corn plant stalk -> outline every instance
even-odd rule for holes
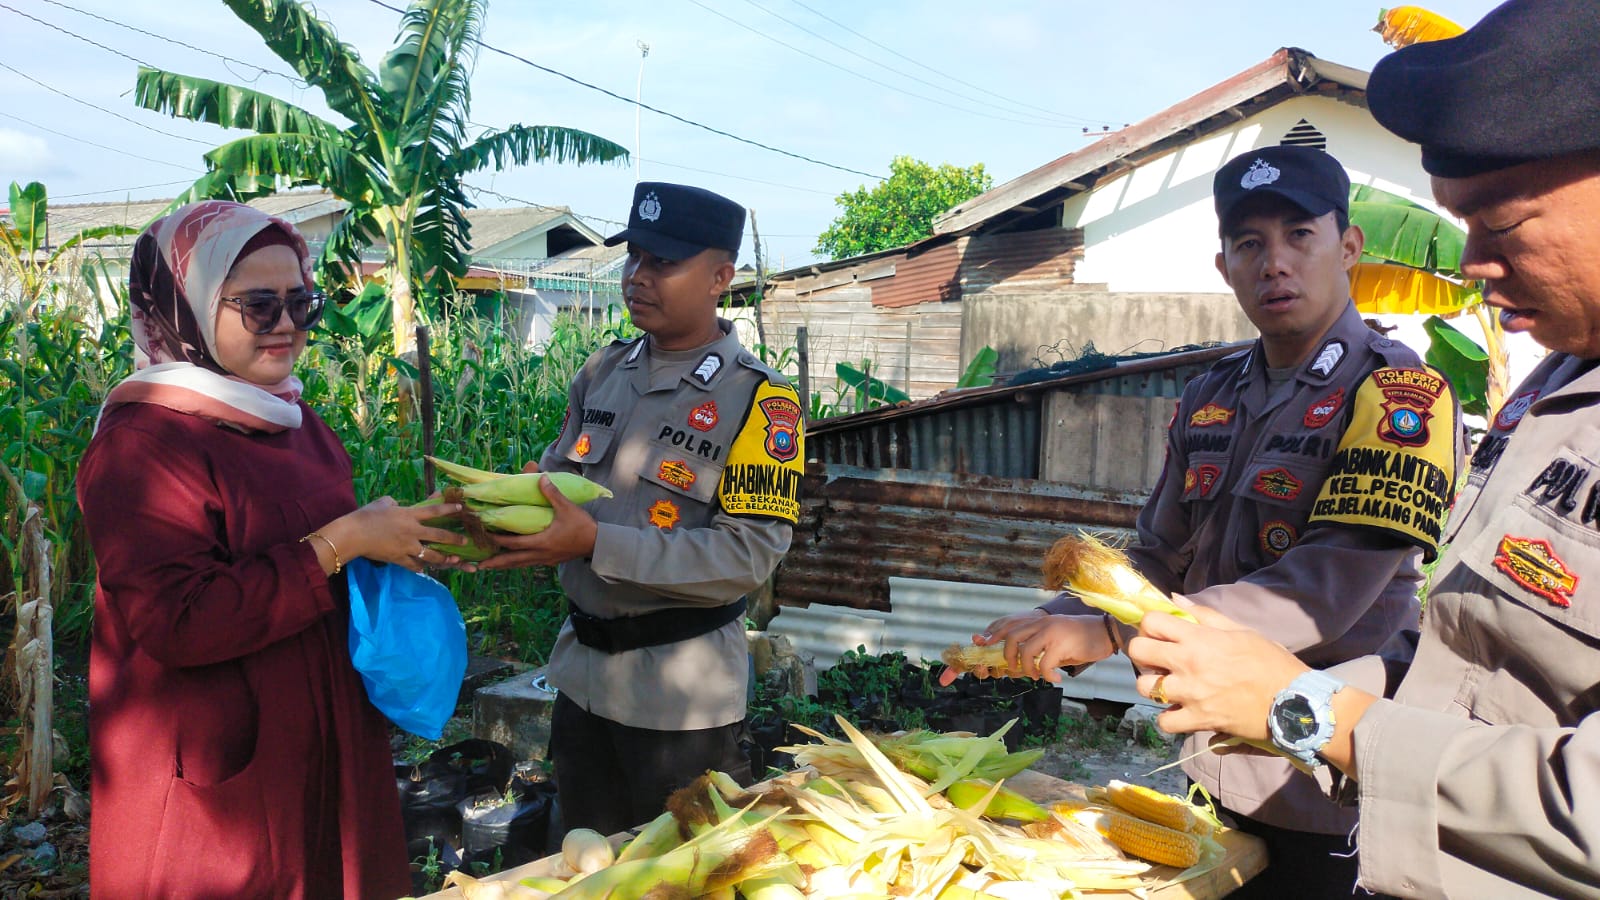
[[[22,724],[16,770],[20,788],[26,792],[30,817],[39,816],[53,783],[53,602],[51,598],[51,542],[44,536],[43,517],[37,505],[24,504],[21,549],[23,559],[32,561],[18,595],[16,628],[12,650],[19,701],[17,711]]]

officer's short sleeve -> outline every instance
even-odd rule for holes
[[[799,489],[805,461],[803,428],[804,414],[793,387],[761,379],[745,419],[730,448],[717,495],[722,510],[728,515],[770,518],[793,524],[798,521],[800,509]]]
[[[1309,517],[1308,527],[1333,524],[1369,529],[1396,537],[1420,547],[1429,561],[1437,554],[1444,519],[1453,495],[1458,431],[1456,402],[1448,381],[1431,369],[1381,368],[1371,373],[1356,392],[1350,419]]]

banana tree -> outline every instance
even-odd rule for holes
[[[27,318],[40,298],[46,293],[70,253],[86,241],[121,235],[137,234],[137,229],[119,225],[86,228],[72,234],[53,247],[50,242],[47,221],[47,192],[43,183],[31,182],[24,187],[13,181],[9,187],[9,222],[0,222],[0,264],[8,277],[17,283],[15,314],[19,320]]]
[[[470,78],[488,0],[414,0],[402,17],[396,43],[373,72],[349,44],[340,43],[331,24],[317,18],[311,4],[294,0],[222,0],[274,52],[323,95],[329,108],[350,122],[344,127],[288,102],[253,89],[146,67],[139,68],[134,98],[137,105],[178,117],[257,132],[217,146],[203,156],[207,170],[174,204],[210,197],[245,199],[270,193],[280,186],[320,185],[350,205],[329,236],[321,261],[324,280],[360,273],[360,250],[382,239],[385,256],[381,277],[390,294],[395,352],[402,355],[414,350],[417,297],[431,300],[450,293],[468,268],[469,226],[462,177],[476,171],[538,161],[586,163],[626,160],[624,147],[589,133],[564,127],[513,125],[502,130],[469,134]]]
[[[1466,233],[1436,213],[1399,196],[1366,186],[1352,187],[1350,219],[1367,234],[1363,256],[1352,272],[1351,292],[1358,309],[1366,313],[1432,314],[1426,327],[1432,340],[1427,360],[1450,376],[1466,411],[1492,417],[1499,408],[1509,387],[1508,362],[1503,333],[1497,316],[1483,302],[1477,284],[1462,279],[1460,268]],[[1482,348],[1442,320],[1465,313],[1475,315],[1487,345]]]

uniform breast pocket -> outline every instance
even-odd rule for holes
[[[1222,489],[1229,468],[1229,460],[1223,456],[1209,458],[1203,457],[1190,457],[1188,468],[1183,472],[1183,490],[1181,498],[1184,502],[1206,501],[1216,499]]]
[[[1525,493],[1494,514],[1493,525],[1470,537],[1460,552],[1463,563],[1517,603],[1566,628],[1586,635],[1590,644],[1600,641],[1600,534],[1533,503]]]
[[[564,454],[565,458],[572,462],[587,465],[593,465],[606,458],[611,449],[616,437],[615,429],[590,425],[583,427]]]
[[[723,468],[722,464],[673,448],[652,443],[640,474],[641,480],[703,504],[712,502]]]
[[[1234,496],[1249,501],[1298,510],[1309,509],[1321,485],[1322,471],[1303,462],[1264,458],[1252,459],[1242,471],[1233,489]]]

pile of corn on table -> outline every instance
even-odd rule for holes
[[[581,828],[568,835],[561,854],[480,881],[454,872],[437,898],[500,900],[504,898],[748,898],[754,900],[866,897],[911,897],[964,900],[1132,896],[1217,898],[1264,866],[1264,854],[1253,838],[1224,830],[1208,810],[1149,789],[1118,783],[1030,798],[1005,782],[1060,781],[1025,771],[1040,751],[1006,752],[1002,730],[991,736],[918,732],[868,737],[840,717],[844,741],[809,732],[822,743],[787,747],[801,768],[748,789],[713,771],[673,796],[664,814],[632,834],[607,839]],[[1205,889],[1174,894],[1168,890],[1186,882]]]

